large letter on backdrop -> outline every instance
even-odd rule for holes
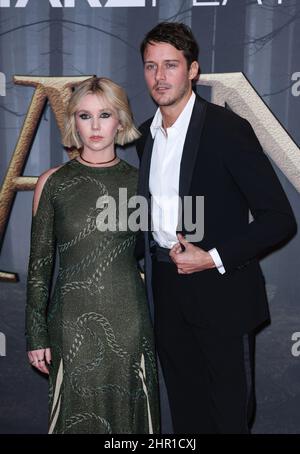
[[[29,177],[21,176],[31,147],[45,105],[48,100],[53,111],[58,125],[61,132],[63,131],[64,123],[64,114],[73,86],[93,76],[67,77],[15,76],[14,81],[16,84],[36,87],[15,149],[12,156],[0,193],[0,247],[3,240],[4,234],[9,218],[11,208],[16,192],[22,190],[30,190],[34,189],[38,177]],[[16,277],[15,273],[0,272],[0,281],[16,281]]]
[[[269,155],[276,164],[300,193],[300,152],[299,148],[288,132],[268,107],[243,73],[226,73],[222,74],[205,74],[201,75],[199,85],[207,85],[212,87],[212,94],[211,99],[213,103],[227,107],[236,113],[245,118],[250,122],[266,154]]]

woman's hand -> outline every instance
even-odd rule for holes
[[[51,352],[50,348],[45,348],[47,349],[40,349],[36,350],[28,351],[28,357],[31,365],[35,367],[40,371],[46,374],[50,374],[47,366],[51,363]]]

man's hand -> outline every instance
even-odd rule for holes
[[[177,267],[178,274],[190,274],[196,272],[205,270],[215,268],[215,264],[210,254],[202,249],[190,243],[185,239],[183,235],[177,234],[179,242],[174,245],[170,251],[170,256]],[[186,250],[182,251],[181,243]]]

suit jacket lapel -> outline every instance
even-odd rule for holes
[[[195,102],[190,122],[187,133],[182,156],[180,168],[179,187],[179,196],[182,197],[189,194],[190,186],[196,159],[200,144],[201,135],[206,113],[207,102],[198,96],[197,95]]]

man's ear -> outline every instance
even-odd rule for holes
[[[191,80],[198,79],[198,77],[199,65],[197,61],[193,61],[191,64],[189,71],[189,79]]]

